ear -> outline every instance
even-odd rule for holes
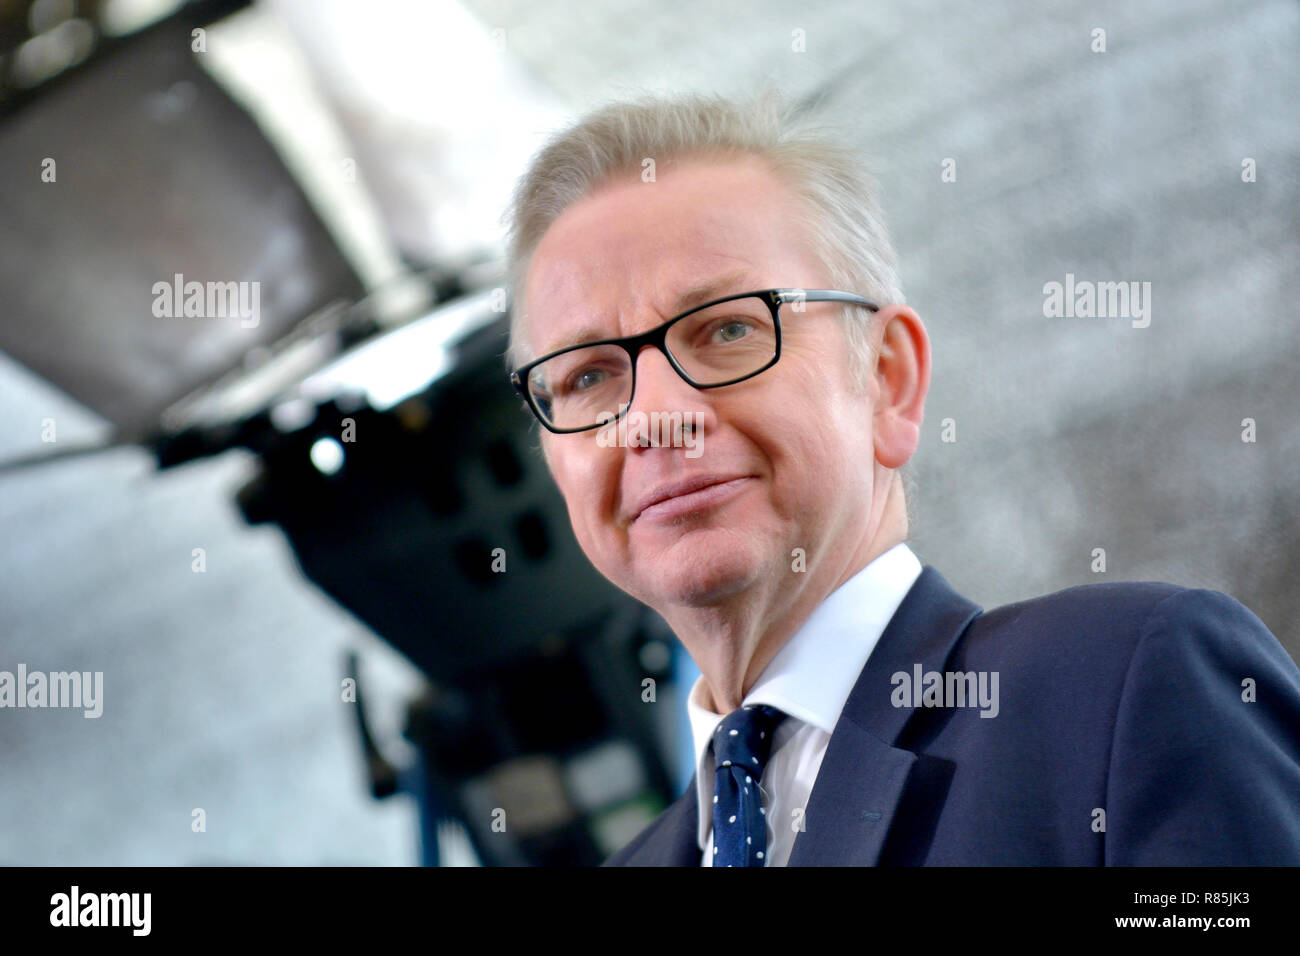
[[[930,378],[931,359],[929,340],[924,326],[916,312],[906,305],[888,305],[875,314],[877,323],[883,327],[873,379],[876,401],[874,413],[874,438],[875,458],[883,467],[898,469],[911,458],[919,444],[920,430]]]

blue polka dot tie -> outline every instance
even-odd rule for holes
[[[713,746],[716,764],[713,816],[713,866],[764,866],[767,849],[767,830],[759,783],[770,753],[775,729],[786,715],[775,708],[765,705],[751,705],[739,709],[726,716],[715,731]]]

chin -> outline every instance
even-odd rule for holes
[[[643,572],[637,576],[648,594],[640,599],[652,606],[663,603],[693,606],[706,606],[717,603],[749,587],[758,575],[760,564],[750,542],[737,542],[734,532],[719,530],[710,533],[692,532],[662,551],[643,557]]]

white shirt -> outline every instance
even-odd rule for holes
[[[906,544],[901,543],[876,558],[825,599],[772,659],[740,706],[767,704],[788,714],[774,733],[772,751],[759,783],[768,831],[766,866],[785,866],[798,832],[795,825],[807,803],[833,731],[853,687],[884,630],[923,568]],[[696,753],[699,814],[698,842],[703,852],[702,866],[713,865],[712,815],[716,768],[710,744],[718,724],[726,717],[705,707],[705,681],[701,675],[688,695],[687,708]]]

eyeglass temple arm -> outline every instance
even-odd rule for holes
[[[797,301],[801,299],[808,301],[831,301],[844,302],[862,305],[874,311],[879,311],[879,306],[875,301],[853,293],[848,293],[835,290],[813,289],[789,289],[780,290],[779,294],[783,302]]]

